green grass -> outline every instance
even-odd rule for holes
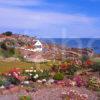
[[[91,61],[96,62],[100,62],[100,57],[94,57],[96,58],[91,58]]]
[[[52,66],[54,63],[52,61],[41,63],[36,63],[26,62],[18,61],[8,62],[0,61],[0,73],[4,73],[9,71],[14,68],[29,69],[27,68],[33,67],[37,69],[44,69],[49,70]]]

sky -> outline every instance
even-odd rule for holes
[[[35,36],[42,38],[95,38],[99,37],[100,39],[100,0],[0,0],[0,33],[7,31],[11,31],[14,33],[22,34],[26,35]]]

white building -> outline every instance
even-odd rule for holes
[[[38,40],[33,41],[34,44],[33,45],[34,49],[32,50],[35,52],[42,52],[43,48],[42,47],[42,43]]]

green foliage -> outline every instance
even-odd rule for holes
[[[55,64],[53,64],[52,69],[52,71],[57,72],[59,71],[59,65]]]
[[[83,55],[81,58],[82,63],[86,62],[89,58],[89,56],[87,55]]]
[[[0,86],[4,85],[4,81],[0,78]]]
[[[10,50],[3,50],[1,51],[3,56],[4,57],[9,58],[7,57],[11,57],[15,55],[15,49],[13,48],[8,49]]]
[[[4,33],[3,34],[3,35],[10,36],[12,35],[12,32],[8,31]]]
[[[7,50],[7,47],[5,43],[0,43],[1,49],[6,50]]]
[[[88,85],[87,85],[90,89],[98,91],[100,91],[100,79],[96,78],[97,77],[93,77],[88,80]]]
[[[67,70],[67,74],[70,75],[74,75],[80,68],[79,67],[75,65],[71,65]]]
[[[32,96],[20,96],[19,100],[32,100],[31,97]]]
[[[39,79],[49,79],[50,75],[50,74],[48,70],[45,70],[42,72],[37,73],[39,74]]]
[[[63,80],[64,78],[64,74],[60,72],[58,72],[54,75],[54,79],[57,80]]]
[[[8,77],[7,80],[11,83],[15,85],[17,85],[21,82],[19,80],[13,77]]]
[[[92,65],[92,67],[93,71],[97,71],[100,72],[100,63],[99,62]]]

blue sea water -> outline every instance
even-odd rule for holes
[[[54,43],[59,45],[63,45],[74,48],[92,48],[95,52],[96,54],[100,54],[100,38],[42,38],[41,40],[46,42],[49,43],[53,43],[54,45]]]

